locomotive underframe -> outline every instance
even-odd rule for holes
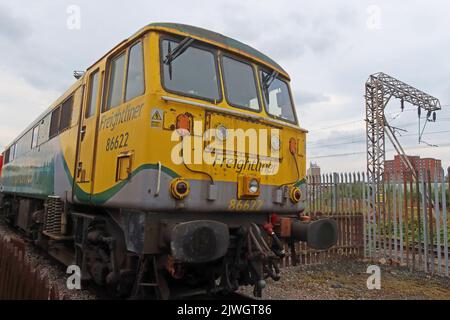
[[[262,213],[242,213],[237,214],[223,213],[157,213],[130,211],[121,209],[106,210],[101,208],[88,207],[65,204],[63,209],[65,234],[56,235],[45,232],[46,222],[50,205],[48,200],[28,198],[10,194],[4,194],[1,208],[8,223],[19,229],[29,238],[55,258],[66,265],[76,264],[81,268],[82,280],[92,281],[101,286],[106,286],[111,294],[119,296],[170,298],[201,290],[216,293],[235,291],[242,285],[254,285],[255,295],[260,296],[267,277],[279,280],[277,264],[282,248],[275,248],[268,239],[268,235],[261,226],[268,223],[269,215]],[[229,238],[225,248],[213,247],[217,251],[224,251],[218,258],[194,261],[178,261],[173,258],[170,237],[175,226],[189,222],[201,222],[205,225],[226,225]],[[188,241],[198,246],[195,250],[208,249],[202,241],[193,241],[191,236]]]

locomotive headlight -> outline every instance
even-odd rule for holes
[[[248,198],[253,199],[259,197],[261,190],[261,185],[260,178],[258,177],[253,176],[249,175],[240,175],[238,178],[238,198],[241,199],[246,199]]]
[[[224,141],[228,138],[228,129],[223,125],[219,125],[216,129],[216,136],[219,140]]]
[[[255,179],[251,179],[248,186],[248,189],[251,194],[255,194],[259,192],[260,186],[259,181]]]
[[[281,144],[279,136],[275,135],[272,135],[271,138],[271,147],[273,151],[279,151],[280,149],[280,144]]]
[[[188,195],[190,191],[190,187],[188,182],[183,179],[174,179],[171,184],[170,188],[171,192],[172,195],[175,199],[180,200],[184,199]]]
[[[293,203],[296,204],[299,202],[300,202],[302,194],[301,190],[297,187],[292,187],[290,193],[290,198]]]

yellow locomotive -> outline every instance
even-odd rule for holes
[[[220,34],[192,26],[168,23],[154,23],[145,27],[110,51],[88,69],[69,90],[6,148],[1,176],[2,210],[8,221],[24,231],[51,254],[68,265],[80,265],[83,277],[107,286],[115,295],[168,298],[202,288],[212,293],[237,290],[239,286],[249,284],[255,286],[255,295],[260,295],[267,277],[279,279],[278,259],[284,255],[284,242],[307,241],[310,246],[324,250],[336,243],[336,222],[326,219],[310,222],[300,221],[306,206],[305,155],[306,131],[299,126],[289,85],[289,76],[276,62],[249,46]]]

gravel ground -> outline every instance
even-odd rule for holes
[[[276,282],[269,280],[267,288],[263,292],[263,299],[282,300],[430,300],[434,299],[443,300],[450,300],[450,278],[431,277],[421,273],[412,273],[404,268],[388,266],[381,266],[381,290],[368,290],[366,283],[370,274],[366,274],[367,267],[373,263],[362,260],[342,260],[342,261],[321,265],[292,267],[283,269],[281,274],[282,280]],[[252,295],[252,288],[246,287],[240,291],[246,294]]]
[[[88,290],[71,290],[67,289],[66,282],[69,275],[65,273],[66,269],[63,265],[57,262],[42,251],[35,247],[30,243],[26,243],[26,251],[25,255],[29,262],[42,269],[42,274],[47,276],[50,283],[56,285],[61,295],[66,296],[66,299],[75,300],[88,300],[97,299],[97,295],[92,288]],[[4,236],[9,237],[22,238],[16,234],[7,226],[6,227],[2,221],[0,224],[0,239]]]

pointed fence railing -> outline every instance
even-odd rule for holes
[[[392,175],[387,174],[383,177],[385,190],[381,198],[376,200],[375,186],[368,181],[365,173],[339,173],[309,176],[307,192],[308,204],[307,213],[313,216],[332,216],[338,221],[339,231],[338,245],[329,251],[350,252],[352,256],[357,253],[378,261],[384,259],[388,263],[409,267],[410,271],[417,270],[449,277],[449,241],[448,230],[450,226],[449,212],[450,168],[446,171],[437,169],[433,171],[423,170],[415,172],[418,179],[413,179],[413,174],[407,171]]]
[[[0,236],[0,300],[61,300],[66,299],[65,295],[60,294],[57,286],[52,284],[47,275],[41,269],[30,262],[25,253],[26,249],[25,243],[21,240],[4,236]]]
[[[304,243],[293,244],[285,249],[288,253],[283,264],[284,266],[318,264],[335,259],[343,257],[351,258],[364,256],[364,225],[365,193],[364,195],[365,185],[364,176],[360,174],[339,174],[335,173],[308,177],[307,192],[307,199],[308,205],[306,213],[315,219],[327,216],[331,216],[337,221],[338,229],[338,244],[331,249],[324,251],[315,250],[310,248]]]

